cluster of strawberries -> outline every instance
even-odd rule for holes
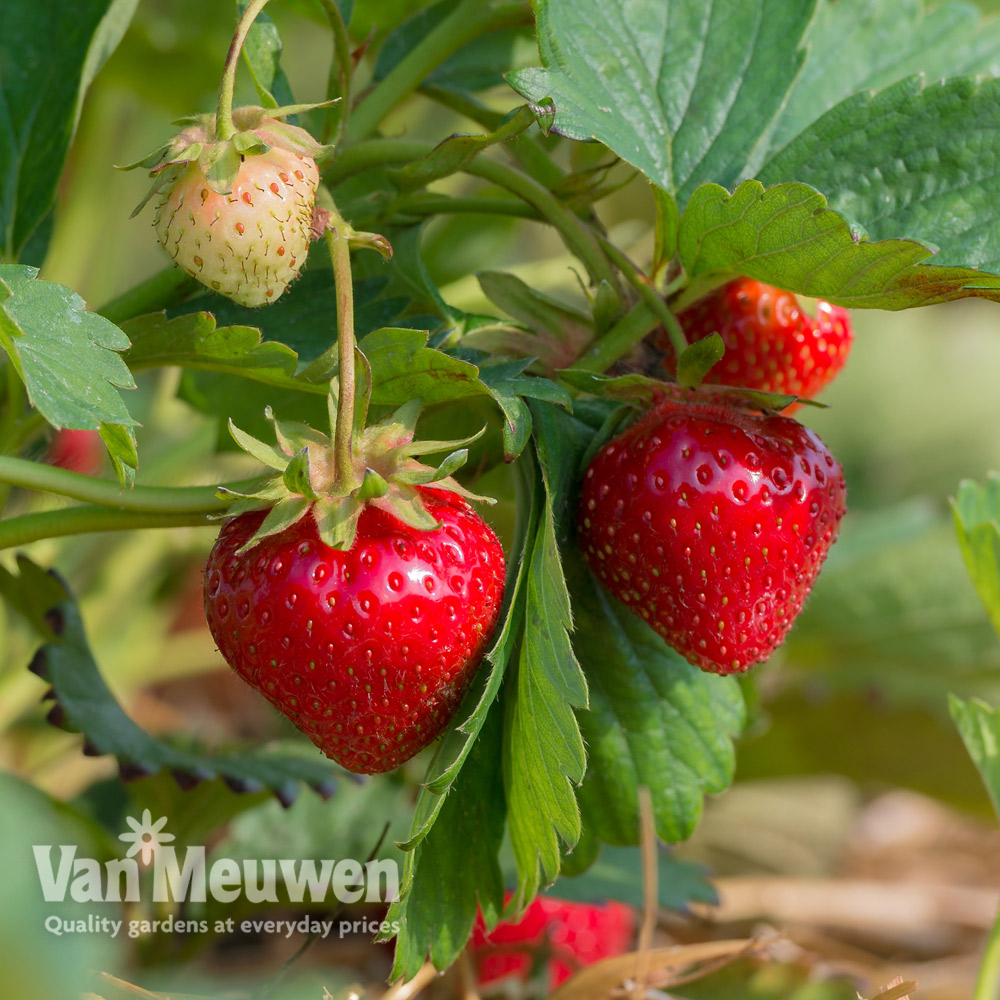
[[[435,475],[413,459],[423,452],[413,440],[410,431],[360,433],[355,485],[345,491],[331,440],[309,431],[306,471],[291,472],[302,456],[277,423],[279,448],[237,437],[249,451],[279,471],[269,487],[235,507],[207,561],[204,593],[207,622],[227,663],[334,759],[354,772],[388,771],[409,759],[444,730],[491,641],[503,603],[505,564],[501,545],[454,480]],[[636,423],[597,452],[582,481],[577,541],[599,580],[685,657],[705,670],[732,674],[767,658],[786,635],[837,533],[846,497],[841,469],[818,437],[790,417],[748,410],[726,390],[684,390],[665,384],[665,395]],[[155,228],[163,245],[178,264],[209,287],[250,305],[275,301],[303,266],[310,239],[324,228],[314,201],[318,174],[308,135],[250,108],[233,115],[242,130],[228,140],[215,135],[212,115],[198,120],[159,152],[152,171],[160,197]],[[794,296],[758,282],[738,279],[678,315],[689,342],[718,331],[727,350],[707,381],[738,387],[811,396],[842,367],[852,339],[846,312],[822,302],[810,316]],[[661,374],[669,374],[677,360],[661,335],[649,338]],[[240,150],[225,184],[209,167],[233,151]]]

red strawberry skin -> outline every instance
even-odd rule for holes
[[[502,923],[488,933],[479,917],[469,942],[476,956],[477,977],[481,986],[511,976],[525,981],[530,975],[536,959],[548,956],[547,975],[549,988],[553,989],[571,976],[577,969],[607,957],[624,953],[630,949],[635,931],[635,912],[631,907],[615,902],[600,905],[564,901],[549,897],[538,897],[529,906],[519,921]]]
[[[691,662],[709,672],[739,673],[770,656],[790,629],[836,536],[845,510],[845,485],[841,468],[816,434],[787,417],[753,415],[721,404],[665,402],[599,451],[585,474],[577,520],[579,541],[587,561],[603,584]]]
[[[204,583],[205,612],[210,629],[227,663],[339,764],[356,773],[379,773],[398,767],[434,739],[446,727],[486,649],[500,612],[504,581],[504,553],[493,531],[460,497],[440,490],[421,489],[427,508],[442,526],[423,532],[370,505],[362,512],[355,544],[347,551],[332,549],[321,542],[311,513],[280,534],[266,538],[243,554],[237,553],[259,527],[264,513],[247,513],[227,521],[207,561]]]
[[[751,279],[741,278],[725,284],[677,315],[689,344],[718,331],[727,353],[709,372],[706,382],[812,398],[823,390],[843,368],[853,343],[853,333],[848,311],[823,301],[817,303],[815,317],[804,311],[794,294]],[[674,353],[664,331],[654,338],[655,346],[665,353],[665,363],[674,366]]]
[[[48,464],[82,474],[93,475],[100,471],[103,463],[104,448],[99,433],[93,430],[64,428],[57,431],[53,437],[46,455],[46,460]]]

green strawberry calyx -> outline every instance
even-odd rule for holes
[[[135,162],[118,168],[124,171],[141,167],[148,169],[155,182],[132,214],[134,218],[157,192],[173,183],[189,164],[195,163],[204,175],[209,186],[218,194],[227,194],[231,191],[244,157],[266,153],[270,148],[278,148],[317,160],[323,159],[332,152],[333,147],[321,144],[305,129],[283,122],[281,118],[328,106],[335,101],[329,101],[316,104],[303,104],[272,108],[246,106],[233,110],[232,118],[237,131],[228,139],[218,138],[216,114],[210,113],[192,116],[178,120],[175,124],[182,126],[182,130],[155,151]]]
[[[486,428],[468,438],[451,441],[415,441],[415,429],[423,404],[420,398],[411,399],[377,422],[365,427],[371,392],[371,369],[364,355],[355,348],[357,379],[350,468],[338,468],[334,447],[339,395],[337,378],[331,382],[328,403],[330,434],[323,433],[303,423],[276,420],[269,407],[265,412],[274,428],[277,445],[269,445],[229,423],[230,431],[239,447],[275,471],[254,493],[240,493],[221,487],[216,495],[232,503],[226,517],[257,510],[270,509],[260,527],[240,551],[250,549],[264,538],[281,532],[311,512],[323,542],[333,548],[348,550],[353,545],[361,512],[369,504],[391,514],[414,529],[432,531],[441,525],[427,510],[419,487],[433,486],[473,501],[491,503],[495,500],[472,493],[452,477],[468,458],[467,446],[479,438]],[[418,461],[418,457],[447,452],[435,467]]]

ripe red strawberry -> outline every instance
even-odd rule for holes
[[[529,906],[519,921],[501,923],[488,933],[480,916],[469,941],[476,960],[478,982],[483,985],[510,977],[527,981],[538,962],[545,962],[548,989],[553,989],[571,976],[578,969],[606,957],[626,953],[632,944],[635,930],[635,913],[631,907],[615,902],[600,905],[565,901],[549,897],[538,897]]]
[[[794,294],[748,278],[739,278],[717,289],[679,314],[678,318],[689,344],[716,332],[720,334],[727,353],[709,372],[706,382],[812,398],[823,390],[843,368],[854,339],[848,311],[823,301],[818,301],[814,317],[805,311]],[[672,371],[676,363],[669,339],[662,330],[653,337],[653,343],[664,355],[663,366]],[[797,404],[784,412],[795,412]]]
[[[316,190],[319,178],[315,158],[327,151],[304,130],[278,121],[281,116],[308,109],[308,105],[276,109],[245,107],[232,112],[235,134],[222,140],[218,134],[215,114],[188,118],[182,131],[159,150],[133,166],[149,166],[156,181],[134,216],[153,195],[159,193],[154,225],[160,243],[177,264],[203,284],[241,304],[255,307],[275,301],[298,275],[315,234],[313,227]]]
[[[724,403],[666,401],[599,451],[586,472],[577,520],[580,544],[587,560],[604,585],[651,625],[673,648],[702,669],[720,673],[739,672],[768,657],[783,640],[809,592],[837,532],[845,507],[845,487],[841,468],[816,434],[787,417],[753,415]]]
[[[53,437],[46,455],[47,464],[75,472],[91,475],[100,471],[102,465],[104,450],[99,433],[93,430],[64,428],[57,431]]]
[[[442,524],[437,530],[418,530],[372,505],[361,512],[355,540],[347,551],[330,547],[321,540],[312,514],[240,553],[264,520],[263,512],[244,513],[226,523],[208,559],[205,576],[205,608],[209,627],[227,663],[336,761],[351,771],[373,773],[390,770],[413,756],[445,728],[485,651],[501,610],[505,556],[493,532],[462,498],[443,490],[420,489],[427,511]]]

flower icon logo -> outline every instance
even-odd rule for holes
[[[119,835],[119,839],[131,845],[127,852],[127,857],[132,857],[137,854],[141,854],[141,863],[147,866],[161,846],[174,840],[174,835],[169,833],[161,832],[167,822],[167,817],[160,817],[154,825],[149,808],[143,811],[141,822],[130,816],[126,816],[126,822],[131,828],[132,832],[127,832]]]

